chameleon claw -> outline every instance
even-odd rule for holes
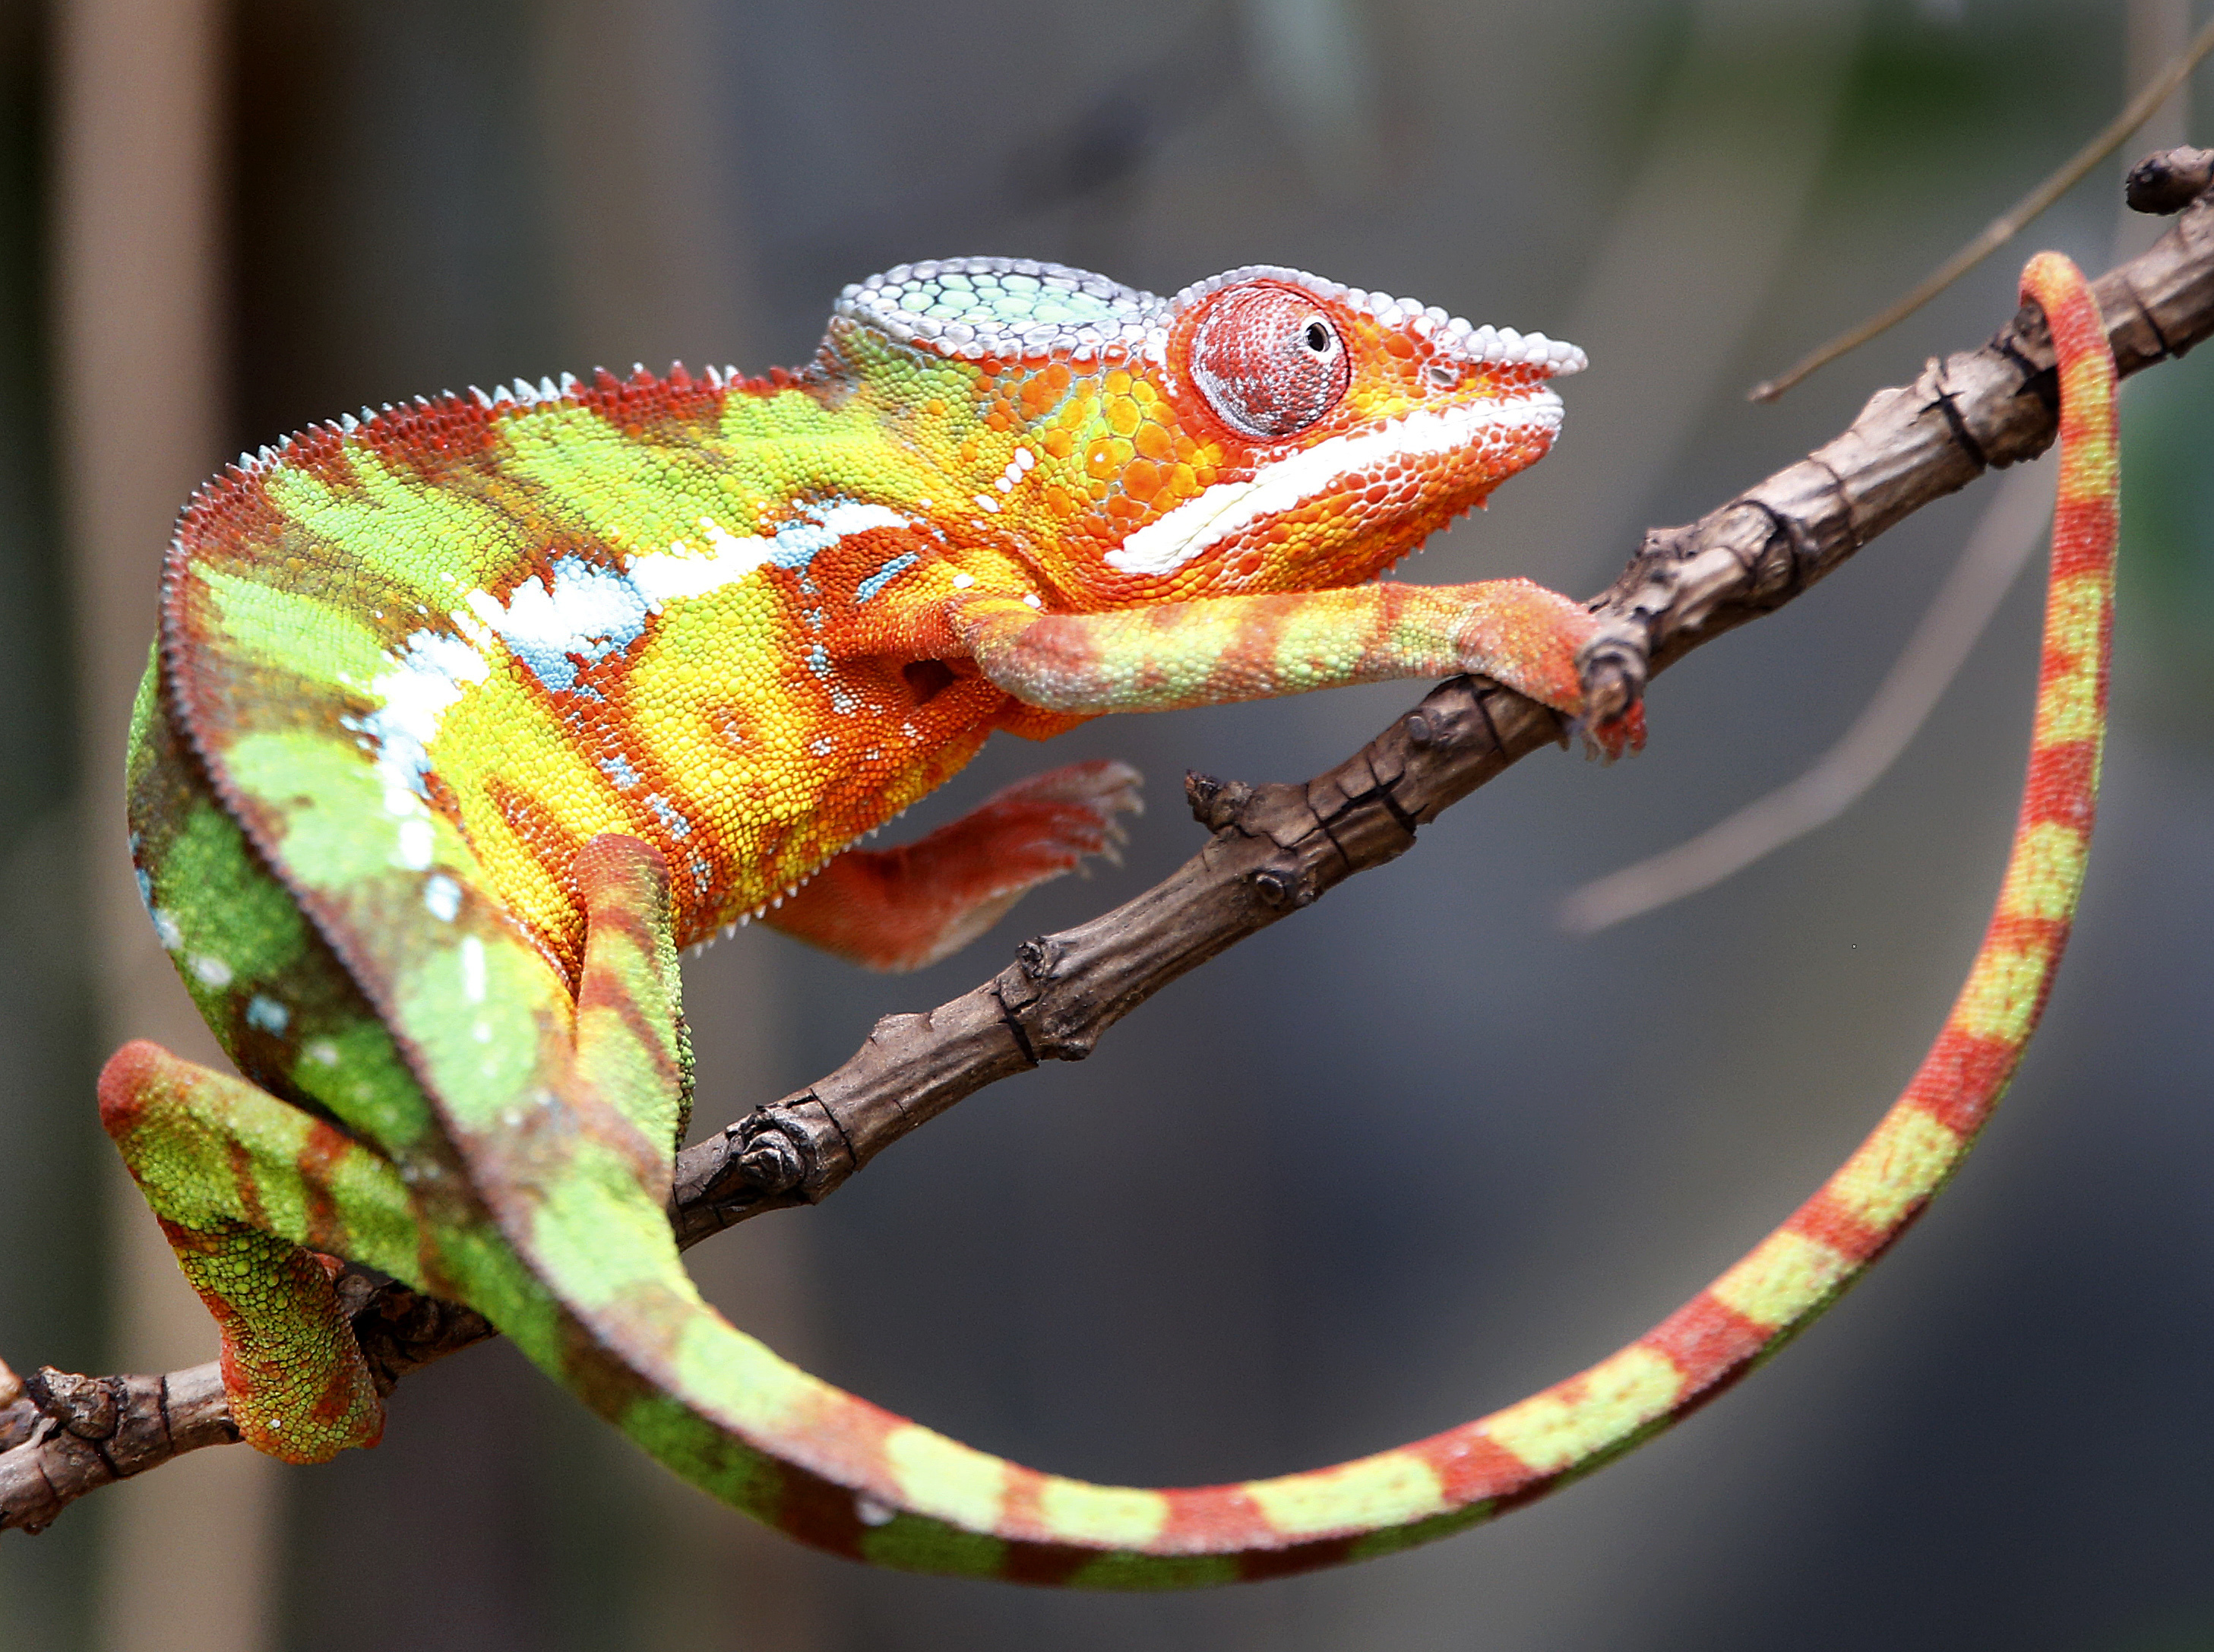
[[[1648,738],[1642,699],[1615,716],[1597,723],[1581,718],[1571,721],[1570,731],[1579,737],[1587,756],[1608,764],[1643,750]]]

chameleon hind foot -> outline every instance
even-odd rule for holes
[[[374,1447],[382,1433],[385,1412],[376,1384],[333,1288],[338,1263],[313,1242],[358,1254],[346,1224],[401,1223],[386,1239],[404,1243],[413,1219],[392,1166],[331,1126],[242,1080],[201,1068],[145,1041],[131,1042],[110,1058],[98,1080],[101,1120],[155,1213],[187,1276],[221,1330],[221,1370],[233,1417],[244,1440],[266,1453],[291,1463],[323,1462],[348,1447]]]
[[[1116,817],[1142,811],[1138,772],[1119,761],[1093,760],[1048,771],[1007,786],[967,815],[911,843],[882,850],[850,850],[840,855],[765,921],[778,930],[872,969],[895,972],[920,968],[961,947],[991,927],[1029,890],[1075,868],[1093,854],[1115,860],[1125,835]]]

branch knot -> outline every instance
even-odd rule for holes
[[[118,1430],[123,1380],[119,1377],[94,1377],[62,1372],[50,1366],[41,1366],[24,1380],[24,1387],[40,1412],[52,1418],[74,1436],[94,1443],[113,1439]]]

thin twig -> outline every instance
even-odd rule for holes
[[[2137,95],[2117,118],[2066,162],[1891,307],[1818,348],[1779,376],[1762,382],[1747,393],[1751,401],[1771,401],[1826,364],[1865,344],[1914,313],[2008,241],[2056,201],[2149,119],[2214,46],[2214,18],[2210,20],[2183,52]]]
[[[1989,503],[1949,577],[1885,680],[1845,735],[1806,772],[1679,845],[1580,886],[1563,902],[1558,921],[1569,932],[1586,936],[1709,887],[1838,816],[1889,768],[1920,730],[2044,536],[2052,515],[2051,474],[2040,466],[2010,474]]]
[[[1834,819],[1875,783],[1910,744],[1972,651],[2044,535],[2050,483],[2018,471],[1985,506],[1954,569],[1868,704],[1844,736],[1806,772],[1688,840],[1580,887],[1563,900],[1558,916],[1564,930],[1586,936],[1699,892]],[[2113,262],[2125,260],[2147,213],[2169,214],[2207,187],[2204,151],[2180,148],[2154,155],[2131,169],[2110,253]],[[2139,33],[2150,34],[2146,8],[2131,9],[2131,55],[2141,58]],[[2190,99],[2180,88],[2168,102],[2178,132],[2187,121]],[[2174,33],[2187,28],[2187,5],[2175,0]]]

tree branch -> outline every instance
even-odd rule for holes
[[[1213,837],[1167,880],[1088,923],[1024,942],[1000,975],[929,1013],[885,1017],[852,1059],[807,1089],[758,1110],[679,1155],[670,1215],[682,1246],[764,1211],[821,1201],[890,1144],[986,1085],[1051,1060],[1081,1060],[1119,1019],[1188,970],[1412,846],[1416,829],[1529,753],[1567,737],[1555,713],[1503,688],[1466,676],[1446,682],[1352,756],[1303,785],[1249,785],[1188,776],[1192,811]],[[1880,390],[1838,437],[1685,527],[1650,531],[1624,572],[1590,605],[1602,626],[1582,662],[1597,715],[1611,715],[1640,697],[1649,676],[1706,641],[1791,601],[1891,525],[1993,468],[2036,456],[2053,440],[2058,389],[2042,313],[2026,306],[1984,347],[1933,361],[1911,386]],[[203,1446],[236,1441],[214,1364],[157,1376],[81,1377],[41,1368],[0,1411],[0,1528],[43,1529],[76,1497]],[[2159,243],[2095,284],[2120,371],[2126,376],[2180,356],[2214,330],[2214,154],[2177,150],[2133,174],[2132,204],[2181,215]],[[349,1270],[339,1288],[381,1386],[495,1332],[474,1312]]]

